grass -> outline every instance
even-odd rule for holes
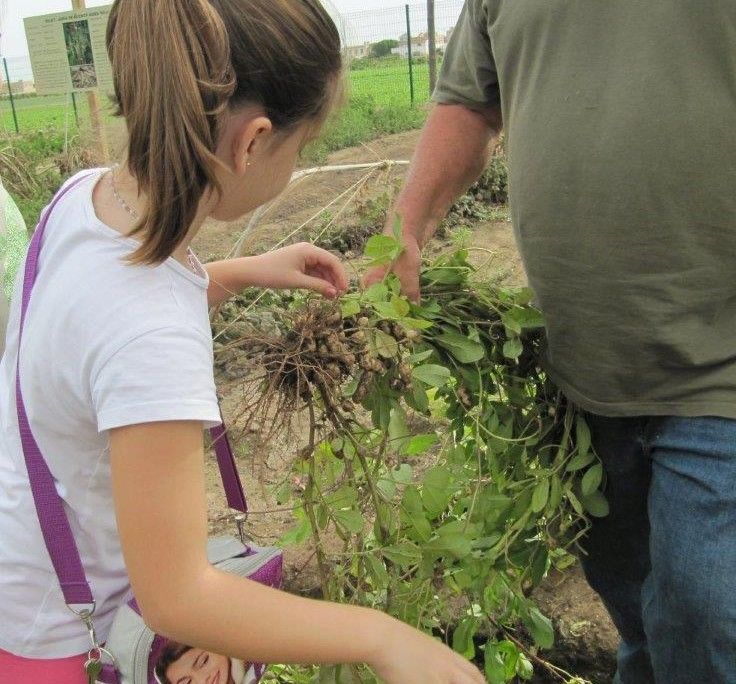
[[[354,96],[361,97],[367,95],[373,97],[376,103],[383,105],[411,105],[411,96],[408,61],[404,60],[391,60],[383,65],[377,63],[381,60],[372,60],[373,64],[367,68],[354,69],[349,72],[349,83],[351,92]],[[429,67],[426,62],[414,64],[412,69],[414,85],[414,104],[426,103],[429,99]]]
[[[77,129],[71,99],[64,95],[51,95],[47,96],[26,96],[16,97],[15,104],[19,127],[21,133],[49,128],[53,128],[63,130],[67,124],[73,129]],[[0,132],[15,132],[11,106],[8,98],[1,98],[0,103]],[[75,95],[81,125],[88,123],[88,113],[86,97],[82,95]]]
[[[28,227],[35,226],[42,209],[48,202],[63,180],[78,170],[95,166],[94,154],[81,142],[81,136],[72,137],[66,146],[64,132],[51,129],[43,129],[20,135],[0,135],[0,174],[6,187],[18,205]]]
[[[321,163],[329,153],[348,147],[354,146],[382,135],[392,134],[421,127],[426,117],[426,111],[424,107],[392,104],[380,104],[371,96],[365,95],[361,96],[353,95],[346,106],[328,123],[321,137],[307,148],[302,156],[305,161]]]

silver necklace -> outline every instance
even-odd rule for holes
[[[140,221],[140,216],[138,212],[125,201],[119,193],[115,181],[115,171],[121,166],[117,163],[112,166],[110,171],[111,185],[114,196],[122,208],[136,221]],[[197,274],[201,274],[202,269],[193,251],[188,246],[187,251],[187,259],[190,269]]]
[[[119,164],[115,164],[111,169],[111,174],[110,172],[112,190],[115,197],[119,204],[135,221],[139,221],[140,217],[139,213],[124,200],[118,191],[115,180],[115,173],[118,168],[120,168]]]

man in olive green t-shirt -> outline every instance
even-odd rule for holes
[[[709,684],[736,682],[736,1],[720,0],[468,0],[444,59],[433,108],[395,211],[403,218],[405,252],[394,267],[408,295],[417,296],[420,252],[453,201],[482,171],[487,143],[504,126],[509,161],[512,218],[527,274],[546,318],[548,345],[543,365],[567,395],[588,413],[596,447],[607,469],[611,514],[593,526],[583,563],[590,584],[601,594],[622,636],[616,683]]]

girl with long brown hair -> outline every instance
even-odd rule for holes
[[[207,218],[234,220],[275,196],[287,183],[300,148],[317,132],[341,90],[339,34],[318,0],[115,0],[107,33],[117,104],[128,130],[127,154],[119,166],[80,174],[48,215],[35,285],[19,343],[20,303],[14,298],[0,380],[0,600],[3,611],[0,644],[0,679],[16,684],[78,684],[86,681],[82,666],[89,641],[82,623],[66,608],[35,514],[17,429],[15,364],[19,357],[19,385],[34,435],[54,477],[97,602],[95,615],[99,641],[105,642],[114,611],[134,593],[146,623],[169,639],[247,662],[318,663],[369,663],[389,684],[480,684],[484,679],[474,667],[440,643],[377,611],[296,597],[220,571],[208,563],[202,428],[220,421],[214,386],[208,308],[246,287],[308,288],[333,298],[347,287],[345,272],[336,257],[305,243],[259,256],[201,265],[188,246]]]

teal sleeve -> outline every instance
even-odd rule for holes
[[[24,220],[17,206],[0,182],[0,225],[4,224],[4,230],[0,234],[0,258],[3,268],[2,288],[7,298],[11,297],[15,275],[25,255],[29,238]]]

